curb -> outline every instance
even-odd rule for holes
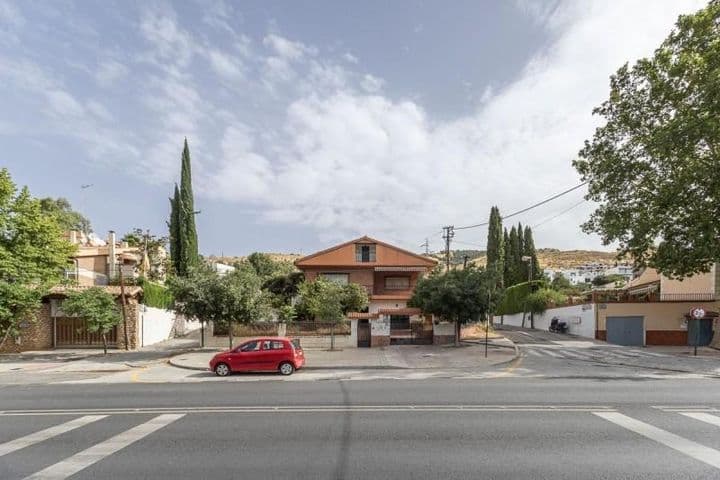
[[[512,348],[515,348],[514,349],[514,355],[512,359],[511,359],[494,364],[492,366],[496,367],[497,366],[501,366],[509,364],[513,362],[514,362],[520,358],[520,352],[518,346],[512,340],[508,339],[512,344]],[[500,347],[507,348],[511,348],[510,346],[502,346]],[[507,337],[503,337],[506,338],[507,340]]]

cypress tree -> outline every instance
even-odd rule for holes
[[[182,155],[180,192],[181,207],[180,212],[181,243],[181,256],[185,264],[186,270],[191,267],[197,265],[199,260],[198,243],[195,221],[194,200],[192,187],[191,168],[191,162],[187,139],[185,139]]]
[[[171,207],[170,219],[167,223],[169,230],[169,236],[170,254],[172,265],[176,273],[180,271],[180,254],[181,250],[180,243],[180,233],[179,228],[180,220],[179,216],[180,212],[180,192],[176,183],[173,197],[169,199]]]
[[[525,247],[524,230],[522,224],[519,222],[517,226],[518,238],[518,245],[517,266],[518,283],[523,282],[528,280],[528,266],[527,262],[523,261],[522,258],[525,254]]]
[[[523,281],[521,266],[522,260],[521,261],[522,252],[520,245],[520,241],[517,229],[514,225],[509,232],[509,240],[510,248],[508,254],[508,259],[511,264],[509,283],[505,283],[508,286],[514,285]]]
[[[526,226],[524,232],[524,255],[531,256],[532,268],[532,276],[533,280],[542,278],[542,272],[541,272],[533,237],[531,229],[529,226]]]
[[[512,286],[512,273],[513,269],[512,256],[512,252],[511,245],[507,228],[503,228],[503,245],[504,257],[503,274],[504,286]]]
[[[174,196],[170,199],[171,209],[169,222],[167,222],[169,230],[171,260],[176,274],[180,276],[186,276],[191,268],[199,263],[198,242],[195,222],[194,199],[192,188],[191,163],[187,139],[185,139],[181,163],[181,179],[180,186],[175,184]]]
[[[495,271],[498,276],[497,281],[497,286],[501,289],[503,285],[504,267],[504,244],[502,226],[502,222],[497,205],[491,208],[489,223],[487,245],[487,269]]]

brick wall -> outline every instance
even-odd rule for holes
[[[128,331],[129,349],[133,350],[138,348],[139,344],[138,334],[139,324],[139,304],[136,298],[127,298],[126,309]],[[122,320],[118,326],[117,345],[117,349],[124,349],[125,347],[124,326]],[[120,303],[120,299],[118,298],[118,304]]]
[[[49,303],[43,303],[34,318],[21,323],[20,334],[15,338],[9,336],[0,348],[0,353],[18,353],[23,351],[44,350],[52,348],[53,340],[53,327],[52,320],[50,316],[50,307]]]

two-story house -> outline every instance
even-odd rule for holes
[[[351,312],[347,317],[352,320],[352,331],[357,337],[357,346],[380,346],[395,343],[433,343],[433,329],[432,320],[418,309],[406,307],[419,278],[427,274],[437,265],[437,260],[413,253],[367,236],[359,238],[318,252],[296,260],[295,265],[304,273],[306,281],[312,281],[319,277],[342,284],[353,283],[363,286],[368,293],[369,305],[367,312]]]

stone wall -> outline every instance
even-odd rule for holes
[[[9,336],[0,348],[0,353],[17,353],[25,351],[42,350],[51,349],[53,346],[53,327],[52,320],[50,316],[50,307],[49,303],[43,303],[34,318],[21,322],[19,335],[16,337]]]
[[[136,298],[128,298],[126,305],[127,327],[128,331],[129,349],[133,350],[138,348],[139,344],[138,332],[139,328],[139,312],[140,306]],[[117,347],[119,349],[124,349],[125,345],[124,326],[122,321],[118,324]],[[120,299],[118,298],[118,304],[120,304]]]

